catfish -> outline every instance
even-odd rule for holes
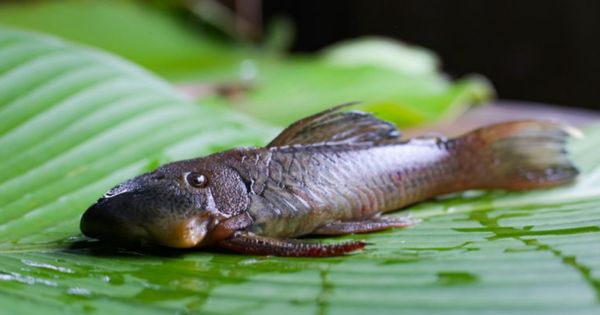
[[[363,240],[332,243],[315,242],[301,237],[308,235],[340,235],[372,232],[409,226],[419,222],[407,217],[391,217],[382,214],[440,195],[475,189],[496,189],[518,191],[553,187],[574,181],[579,172],[569,159],[565,144],[569,137],[581,135],[578,130],[555,122],[531,120],[507,122],[484,127],[453,139],[435,138],[403,139],[401,133],[393,124],[383,121],[368,113],[344,110],[346,103],[293,123],[266,146],[237,148],[203,157],[169,163],[153,171],[128,180],[109,190],[82,215],[80,228],[86,236],[106,241],[127,244],[147,244],[178,248],[219,247],[245,254],[262,255],[319,257],[342,255],[365,247]]]

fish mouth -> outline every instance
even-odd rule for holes
[[[195,219],[177,222],[177,221],[170,222],[170,220],[165,222],[157,222],[146,226],[146,230],[155,242],[160,245],[173,248],[190,248],[202,246],[207,234],[208,225],[209,221],[201,218]]]
[[[135,224],[129,223],[118,215],[115,214],[107,204],[106,200],[102,198],[86,210],[83,215],[80,222],[80,229],[85,236],[103,241],[125,245],[143,245],[151,243],[151,238],[147,231],[143,228]]]
[[[209,220],[205,218],[195,218],[190,220],[174,219],[171,215],[163,218],[153,217],[139,213],[120,202],[118,197],[112,198],[102,198],[85,211],[80,222],[80,228],[83,234],[91,238],[116,244],[129,246],[158,245],[174,248],[189,248],[201,246],[207,232]],[[141,217],[145,221],[140,221]]]

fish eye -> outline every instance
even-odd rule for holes
[[[195,172],[191,172],[187,174],[185,178],[187,183],[193,187],[202,188],[206,187],[208,184],[208,177],[202,174]]]

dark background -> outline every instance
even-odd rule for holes
[[[500,98],[524,100],[600,109],[600,87],[597,78],[600,68],[600,1],[494,1],[472,0],[468,1],[426,0],[371,1],[365,0],[325,1],[297,1],[267,0],[262,2],[263,22],[275,16],[288,16],[296,25],[296,35],[293,51],[313,51],[340,40],[365,35],[384,35],[432,49],[440,55],[443,62],[443,70],[453,76],[459,76],[470,73],[480,73],[491,79],[497,90]]]

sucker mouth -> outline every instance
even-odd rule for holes
[[[213,214],[207,211],[197,216],[188,217],[168,216],[156,216],[152,218],[141,215],[146,212],[132,206],[127,196],[102,197],[83,213],[80,223],[80,228],[83,234],[91,238],[126,245],[157,245],[175,248],[189,248],[202,246],[208,241],[207,235],[218,219],[214,218]]]
[[[145,226],[147,232],[156,243],[163,246],[175,248],[189,248],[202,246],[207,234],[210,220],[201,218],[197,218],[184,222],[158,222],[151,225]]]

